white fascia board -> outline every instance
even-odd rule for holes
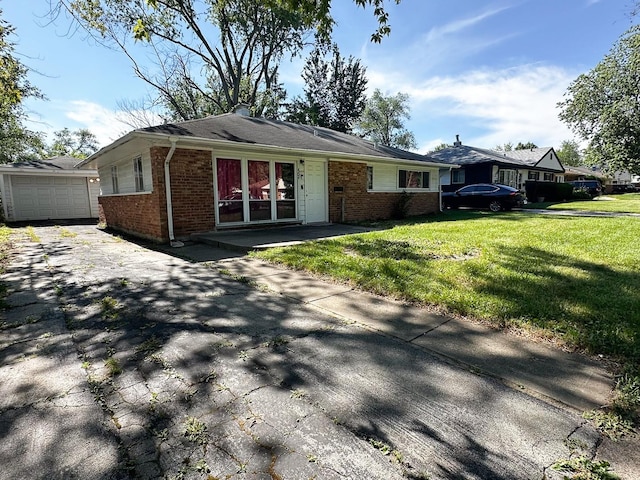
[[[63,176],[86,177],[98,177],[98,171],[93,169],[75,170],[42,169],[36,168],[30,168],[28,167],[22,168],[0,167],[0,172],[7,175],[36,176]]]

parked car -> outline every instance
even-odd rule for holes
[[[467,207],[476,208],[488,208],[494,212],[502,210],[509,210],[515,207],[522,206],[525,202],[525,197],[518,189],[503,185],[495,184],[473,184],[462,187],[454,192],[442,192],[442,198],[443,208],[450,208]]]
[[[601,183],[597,180],[576,180],[567,182],[573,186],[574,191],[583,191],[587,193],[591,198],[598,196],[602,194],[602,187]]]

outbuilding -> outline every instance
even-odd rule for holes
[[[44,160],[37,160],[0,165],[0,190],[4,220],[10,222],[53,220],[86,219],[99,217],[98,195],[100,190],[98,172],[92,169],[79,170],[76,166],[80,159],[62,156]]]

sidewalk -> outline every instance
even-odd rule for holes
[[[604,365],[580,354],[570,353],[469,321],[434,314],[425,309],[355,290],[347,286],[324,281],[304,272],[288,270],[254,259],[244,257],[219,261],[218,266],[234,276],[242,277],[299,302],[318,308],[331,314],[416,345],[438,354],[473,371],[498,378],[509,385],[524,390],[533,395],[582,411],[598,408],[608,402],[613,386],[613,378]],[[197,246],[182,248],[181,255],[189,256],[189,249],[203,246]]]

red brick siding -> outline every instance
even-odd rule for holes
[[[394,211],[401,197],[402,192],[367,192],[367,167],[365,163],[342,162],[330,161],[328,167],[329,201],[329,219],[333,222],[347,222],[367,220],[389,219],[393,217]],[[435,192],[411,193],[408,211],[409,216],[439,212],[439,193]],[[343,187],[343,193],[334,192],[334,187]]]
[[[212,231],[215,227],[215,209],[213,176],[212,155],[210,151],[196,150],[176,149],[170,163],[171,186],[173,210],[174,233],[176,237],[186,237],[193,233]]]
[[[182,149],[175,149],[170,165],[174,234],[175,238],[186,237],[192,233],[214,230],[215,224],[212,159],[210,151]],[[169,151],[169,147],[152,147],[150,151],[153,186],[153,192],[149,194],[125,195],[100,197],[99,201],[107,227],[159,242],[167,242],[169,238],[167,219],[164,173],[164,161]]]
[[[164,241],[166,236],[163,230],[158,213],[159,208],[157,195],[153,194],[148,194],[142,195],[128,195],[99,197],[99,203],[102,208],[106,225],[111,228],[144,238],[159,242]]]

